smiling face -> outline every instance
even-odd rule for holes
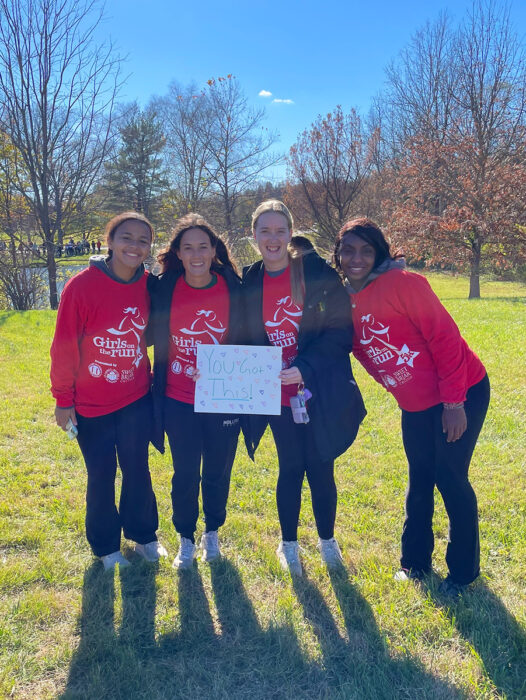
[[[350,283],[355,289],[359,290],[374,267],[376,254],[373,246],[354,233],[346,233],[342,238],[339,252],[341,269]]]
[[[183,265],[185,272],[185,279],[190,286],[197,287],[206,287],[211,281],[212,277],[210,271],[211,264],[215,256],[216,250],[212,245],[210,238],[206,232],[199,228],[191,228],[184,232],[180,240],[179,248],[176,253]]]
[[[287,219],[284,215],[273,211],[269,211],[260,215],[256,222],[254,229],[254,236],[265,265],[266,269],[270,271],[277,271],[286,268],[289,262],[287,246],[292,236]]]
[[[125,281],[129,281],[150,253],[152,240],[150,228],[142,221],[130,219],[125,221],[118,225],[108,243],[108,249],[112,251],[112,255],[108,263],[109,267],[116,276]]]

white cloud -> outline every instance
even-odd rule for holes
[[[294,104],[294,101],[291,99],[286,99],[276,98],[271,102],[275,103],[288,104]]]
[[[258,96],[262,97],[267,98],[272,96],[272,93],[266,90],[261,90],[258,94]]]

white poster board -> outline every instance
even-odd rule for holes
[[[282,352],[280,347],[267,346],[219,345],[198,344],[197,349],[197,367],[201,375],[196,382],[194,408],[194,412],[276,415],[281,414],[281,384],[278,375],[282,367]]]

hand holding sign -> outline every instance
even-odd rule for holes
[[[210,345],[197,345],[197,368],[199,375],[196,385],[194,407],[194,412],[276,415],[281,414],[281,382],[278,376],[281,370],[281,348],[272,346]]]

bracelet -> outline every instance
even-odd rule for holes
[[[463,408],[464,406],[464,402],[451,403],[443,402],[443,407],[446,409],[456,409]]]

